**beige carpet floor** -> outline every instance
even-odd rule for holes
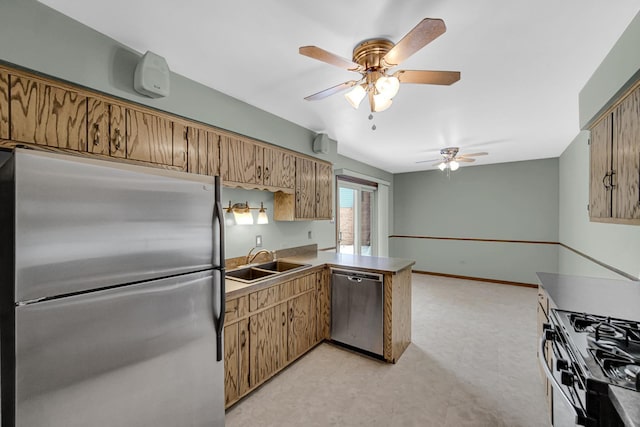
[[[474,426],[548,426],[544,393],[536,362],[536,289],[413,274],[412,343],[396,365],[389,365],[324,342],[228,411],[226,417],[226,427],[255,426]]]

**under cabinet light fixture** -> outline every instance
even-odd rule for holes
[[[239,225],[250,225],[254,224],[254,219],[251,210],[259,210],[257,224],[268,224],[268,217],[262,201],[260,208],[253,208],[249,206],[248,202],[240,203],[236,203],[232,205],[232,201],[229,201],[229,205],[226,209],[225,218],[225,223],[228,225],[238,224]]]

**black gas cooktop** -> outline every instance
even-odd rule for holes
[[[561,324],[569,345],[577,360],[587,380],[593,380],[603,383],[615,385],[640,392],[640,322],[595,315],[561,310],[553,310]]]

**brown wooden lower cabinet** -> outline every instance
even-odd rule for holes
[[[250,386],[249,373],[249,337],[248,318],[228,325],[224,329],[225,387],[225,405],[228,405],[236,401],[249,390]]]
[[[250,325],[249,345],[250,361],[250,382],[251,386],[259,384],[271,377],[275,372],[284,367],[287,361],[287,349],[286,345],[287,339],[286,303],[282,303],[252,316],[249,321]]]
[[[296,297],[288,301],[289,324],[288,331],[288,359],[291,360],[295,359],[309,349],[317,342],[316,319],[316,294],[315,289],[311,291]]]
[[[328,286],[328,275],[324,269],[260,289],[240,297],[227,300],[226,307],[227,324],[224,329],[225,383],[225,406],[229,407],[250,391],[267,380],[328,336],[329,309],[327,305]],[[324,325],[322,335],[318,330],[318,324]],[[321,314],[316,308],[323,307]]]

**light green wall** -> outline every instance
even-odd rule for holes
[[[601,262],[618,269],[629,275],[640,278],[640,226],[625,225],[590,222],[586,208],[589,201],[589,148],[588,144],[589,132],[583,131],[578,134],[560,157],[560,173],[559,237],[561,242]],[[632,84],[640,77],[640,13],[635,17],[584,87],[579,95],[580,125],[584,129],[605,110]],[[559,255],[559,271],[563,273],[602,277],[622,278],[623,277],[565,249],[561,249]]]
[[[640,226],[601,223],[589,221],[587,206],[589,202],[589,159],[588,132],[584,131],[577,136],[560,157],[560,178],[559,237],[561,242],[591,257],[640,279]],[[622,277],[591,262],[569,251],[562,249],[559,261],[559,271],[562,273],[622,279]]]
[[[92,29],[33,0],[1,0],[0,5],[0,61],[8,63],[105,93],[235,132],[332,162],[335,168],[345,168],[388,181],[393,182],[392,174],[338,154],[336,141],[331,141],[328,154],[313,154],[311,147],[316,133],[174,73],[171,74],[171,95],[165,98],[153,99],[138,94],[133,88],[134,71],[141,54]],[[291,243],[318,243],[319,247],[335,246],[335,223],[327,221],[298,223],[281,223],[267,226],[265,245],[280,248]],[[251,229],[257,225],[231,231],[227,252],[230,257],[243,255],[254,242],[246,236],[258,234]],[[265,191],[242,192],[237,198],[259,201],[265,199],[273,203],[273,195]],[[307,240],[307,229],[313,229],[314,241]],[[233,190],[225,190],[237,201]]]
[[[463,167],[447,176],[445,172],[431,171],[394,175],[395,199],[394,235],[404,235],[558,242],[558,159],[539,160],[470,167]],[[557,271],[558,246],[554,244],[535,244],[412,239],[393,237],[390,243],[391,256],[416,259],[415,269],[436,272],[529,283],[537,283],[535,271]]]
[[[640,12],[635,17],[581,91],[579,95],[579,106],[580,128],[587,129],[592,122],[611,105],[613,101],[635,81],[640,77],[640,51],[638,47],[640,43]]]

